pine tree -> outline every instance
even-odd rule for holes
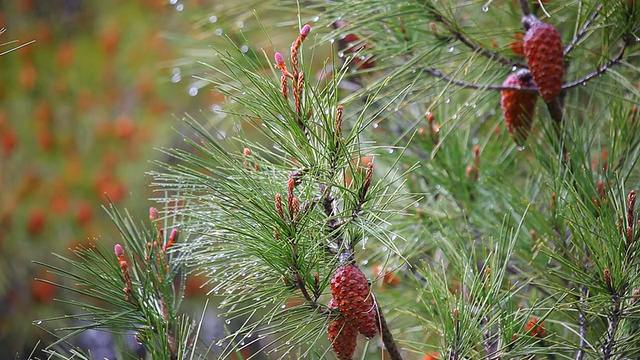
[[[299,32],[290,47],[271,52],[242,49],[220,53],[202,78],[227,97],[224,111],[237,122],[237,132],[230,137],[191,117],[184,119],[192,131],[184,136],[191,148],[163,150],[173,161],[159,164],[154,183],[182,206],[159,215],[152,211],[151,230],[143,230],[115,209],[110,212],[123,234],[123,243],[110,252],[99,246],[78,250],[79,260],[65,259],[84,274],[51,268],[60,275],[71,277],[81,284],[73,290],[84,296],[107,299],[114,307],[82,305],[89,314],[75,316],[89,322],[76,331],[92,328],[133,331],[153,359],[246,356],[280,358],[499,359],[631,359],[639,357],[640,277],[639,255],[640,219],[635,208],[640,148],[638,45],[640,34],[640,10],[635,1],[529,1],[467,2],[397,0],[300,4]],[[200,323],[178,316],[183,280],[195,272],[208,275],[210,292],[227,324],[238,325],[224,337],[208,343],[198,339]],[[335,57],[316,75],[318,53],[333,45]]]

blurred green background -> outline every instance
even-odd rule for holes
[[[0,4],[1,52],[35,39],[35,43],[0,57],[0,350],[0,359],[27,358],[39,339],[42,347],[54,339],[37,326],[38,320],[63,314],[65,304],[53,300],[70,296],[55,287],[34,278],[58,281],[32,261],[55,262],[54,253],[71,256],[70,248],[97,240],[111,245],[118,240],[117,231],[100,207],[108,203],[107,196],[119,207],[126,207],[137,218],[144,220],[152,203],[149,199],[158,196],[148,185],[151,179],[145,174],[162,155],[153,148],[179,145],[183,140],[173,128],[179,126],[178,120],[186,111],[220,123],[225,115],[220,110],[224,99],[190,76],[200,71],[194,60],[206,60],[213,52],[205,46],[222,41],[221,34],[237,33],[251,23],[251,10],[236,2],[230,7],[210,0],[120,0],[98,1],[66,0],[3,0]],[[203,296],[198,277],[189,280],[187,296]],[[295,13],[283,15],[295,20]]]

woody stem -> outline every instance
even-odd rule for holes
[[[376,312],[378,320],[378,324],[380,327],[380,332],[382,340],[386,350],[389,354],[391,360],[403,360],[402,356],[395,341],[380,307],[376,301]]]
[[[446,27],[450,34],[454,36],[459,41],[475,52],[483,56],[507,66],[525,67],[525,65],[503,57],[496,53],[483,48],[476,44],[466,37],[459,31],[456,28],[451,22],[439,13],[436,10],[432,5],[427,4],[427,10],[435,19],[437,21],[441,23]]]
[[[595,19],[598,16],[599,12],[602,8],[602,3],[600,3],[593,12],[573,38],[570,44],[568,44],[564,51],[564,56],[568,55],[574,48],[577,43],[586,33],[591,24]]]

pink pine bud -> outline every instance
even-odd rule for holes
[[[300,33],[303,38],[305,38],[307,37],[311,30],[311,26],[309,24],[305,24],[302,28],[300,32]]]
[[[278,67],[282,67],[285,66],[284,61],[284,59],[281,53],[277,52],[276,52],[274,57],[275,59],[276,64]]]
[[[121,245],[120,244],[116,244],[114,247],[114,251],[116,255],[116,256],[120,258],[120,257],[124,256],[124,251]]]
[[[149,210],[149,218],[152,220],[154,220],[158,218],[158,212],[157,208],[153,207],[150,207]]]
[[[165,250],[172,246],[175,242],[177,240],[178,230],[179,229],[175,228],[171,231],[169,239],[165,246],[163,246],[163,250]]]

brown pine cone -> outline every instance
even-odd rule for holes
[[[536,22],[527,31],[523,39],[525,57],[529,67],[532,76],[539,89],[542,96],[546,102],[549,102],[557,97],[561,91],[564,72],[563,49],[561,38],[557,29],[552,25],[541,22]]]
[[[350,360],[354,355],[357,343],[357,339],[358,333],[356,325],[354,323],[347,321],[345,317],[341,315],[341,316],[335,319],[328,327],[328,336],[329,340],[332,344],[333,351],[340,360]],[[331,308],[337,308],[337,302],[332,298],[328,305]]]
[[[501,95],[501,105],[505,120],[509,131],[516,144],[521,145],[525,142],[531,128],[537,99],[537,93],[514,90],[502,90]],[[522,69],[509,75],[501,85],[511,87],[535,87],[530,72],[526,69]]]
[[[366,277],[359,268],[353,265],[347,265],[336,270],[331,280],[331,287],[333,296],[337,303],[338,308],[349,322],[353,322],[357,327],[358,331],[368,338],[374,337],[377,333],[376,316],[375,312],[376,308],[370,288]]]

